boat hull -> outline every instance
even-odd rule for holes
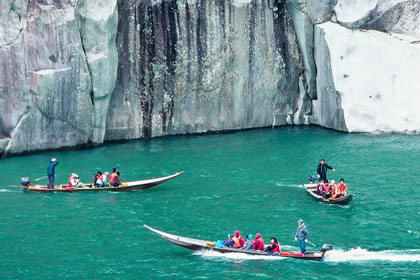
[[[248,250],[232,248],[229,247],[219,248],[214,247],[214,242],[197,239],[189,238],[171,234],[155,229],[147,225],[143,226],[160,237],[174,244],[184,248],[196,251],[205,250],[209,250],[216,251],[222,253],[240,253],[244,254],[266,256],[276,258],[292,258],[305,260],[322,261],[325,251],[308,252],[303,256],[300,252],[284,251],[279,255],[270,255],[266,252],[253,250]]]
[[[105,187],[92,187],[92,184],[87,184],[85,188],[67,188],[66,189],[67,185],[59,185],[52,189],[47,188],[45,185],[35,185],[27,187],[27,191],[36,192],[84,192],[111,191],[118,192],[123,191],[127,191],[145,189],[151,188],[166,182],[174,178],[183,174],[184,172],[182,171],[169,176],[152,179],[136,181],[122,183],[122,185],[118,187],[111,187],[113,186]],[[12,187],[18,187],[16,186],[9,186]]]
[[[315,184],[305,184],[303,185],[306,190],[311,196],[320,201],[321,201],[326,204],[346,205],[347,204],[353,199],[353,195],[351,194],[347,194],[346,196],[338,198],[330,199],[326,199],[322,196],[319,195],[314,192],[316,188],[317,184],[313,183]]]

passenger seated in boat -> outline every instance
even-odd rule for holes
[[[253,239],[254,236],[251,234],[250,234],[246,236],[247,240],[245,244],[244,245],[244,249],[247,250],[255,250],[255,241]]]
[[[332,187],[327,179],[324,183],[324,184],[322,188],[322,196],[325,198],[330,198],[332,195]]]
[[[255,237],[256,239],[254,245],[255,243],[255,249],[261,251],[265,250],[264,249],[264,242],[263,238],[262,238],[260,233],[257,233]]]
[[[234,230],[234,234],[236,238],[238,238],[240,245],[240,247],[244,247],[245,240],[244,239],[241,235],[240,237],[240,233],[237,229],[235,232]]]
[[[224,246],[229,247],[236,248],[240,248],[239,240],[235,235],[231,233],[232,234],[228,234],[228,238],[229,238],[226,242],[225,240]]]
[[[67,189],[80,188],[84,188],[85,186],[84,184],[80,182],[79,176],[75,173],[71,173],[73,174],[69,177],[68,183],[68,187],[64,187]]]
[[[331,199],[336,198],[342,197],[346,195],[347,193],[347,185],[345,183],[343,178],[341,178],[339,184],[334,185],[333,190],[333,197],[332,195]]]
[[[119,172],[117,169],[118,168],[113,168],[113,170],[111,174],[110,175],[109,183],[114,187],[117,187],[121,185],[121,182],[119,178],[120,173]]]
[[[98,179],[102,174],[101,170],[100,172],[99,170],[95,175],[94,173],[94,177],[92,186],[96,186],[97,181]]]
[[[97,187],[105,187],[107,184],[108,174],[110,173],[106,172],[103,174],[97,179],[96,184]]]
[[[315,193],[319,195],[322,195],[323,193],[324,180],[320,180],[317,185],[316,188]]]
[[[271,237],[270,239],[271,241],[271,245],[267,247],[264,251],[265,251],[270,255],[277,255],[279,254],[281,250],[280,245],[275,237]]]

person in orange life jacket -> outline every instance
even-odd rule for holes
[[[323,193],[324,180],[320,180],[317,185],[316,188],[315,193],[319,194],[317,195],[322,195]]]
[[[267,247],[264,251],[268,251],[266,252],[270,255],[277,255],[279,254],[281,249],[280,246],[280,245],[275,237],[271,237],[273,238],[270,238],[271,242],[271,245]]]
[[[239,241],[240,245],[240,247],[244,247],[245,240],[244,239],[241,235],[240,237],[240,232],[237,230],[235,231],[234,232],[235,237],[237,237]]]
[[[257,233],[255,237],[256,239],[254,243],[255,245],[255,249],[261,251],[265,250],[264,249],[264,242],[263,238],[262,238],[260,233]]]
[[[339,184],[338,184],[333,187],[333,197],[330,198],[338,198],[346,195],[347,191],[347,186],[344,182],[344,180],[345,179],[341,178]]]
[[[229,238],[226,242],[225,240],[224,246],[228,247],[239,248],[240,248],[239,240],[235,235],[231,233],[232,234],[228,234],[228,238]]]
[[[98,178],[96,182],[96,186],[100,187],[104,187],[106,186],[109,173],[107,172],[106,172],[103,174]]]
[[[323,186],[322,190],[322,194],[324,198],[330,198],[332,195],[332,186],[330,185],[328,180],[326,180]]]
[[[253,236],[254,235],[250,234],[246,236],[247,238],[247,240],[245,244],[244,245],[244,249],[247,250],[255,250],[255,241],[253,240]]]
[[[116,168],[113,168],[113,170],[111,174],[110,173],[110,177],[109,181],[110,183],[113,187],[117,187],[121,185],[121,182],[119,178],[120,173],[119,172]]]
[[[308,242],[309,233],[307,228],[304,224],[304,221],[301,219],[299,219],[297,223],[298,223],[298,228],[295,235],[295,240],[297,240],[302,254],[305,255],[306,249],[306,242]]]
[[[101,170],[100,172],[99,170],[95,175],[94,173],[93,186],[97,185],[96,184],[98,179],[102,174]]]
[[[326,163],[324,159],[321,159],[321,160],[317,167],[317,176],[319,179],[320,180],[327,180],[327,169],[332,169],[334,173],[335,169],[330,166]]]

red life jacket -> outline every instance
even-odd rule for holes
[[[112,172],[114,173],[111,173],[109,181],[111,184],[114,184],[116,179],[118,179],[118,176],[116,172]]]
[[[279,243],[272,243],[275,245],[275,249],[274,247],[271,252],[274,254],[275,253],[279,253],[280,251],[280,247]]]
[[[243,247],[247,248],[250,242],[251,243],[253,244],[251,246],[250,249],[255,249],[255,241],[253,240],[248,240],[245,244],[245,246]]]
[[[322,193],[324,184],[319,183],[316,188],[319,193]]]
[[[260,242],[255,242],[258,244],[254,245],[257,247],[254,249],[262,251],[264,250],[264,242],[263,238],[259,237],[261,238],[259,238],[255,240]]]
[[[239,236],[238,239],[239,239],[240,247],[244,247],[245,240],[244,239],[242,236]]]
[[[107,177],[107,175],[106,174],[102,174],[98,179],[102,181],[104,183],[106,183]]]
[[[73,188],[74,186],[71,181],[72,181],[72,177],[69,177],[68,183],[69,187],[69,188]]]
[[[324,184],[323,189],[324,192],[326,193],[330,193],[331,191],[331,185],[329,184]]]

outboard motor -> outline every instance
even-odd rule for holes
[[[27,188],[30,184],[31,186],[31,182],[29,177],[22,177],[20,181],[21,185],[22,185]]]
[[[311,183],[316,183],[316,176],[314,175],[310,175],[309,174],[308,179],[310,182]]]
[[[322,247],[321,252],[325,252],[328,251],[333,250],[333,246],[330,244],[324,244]]]

